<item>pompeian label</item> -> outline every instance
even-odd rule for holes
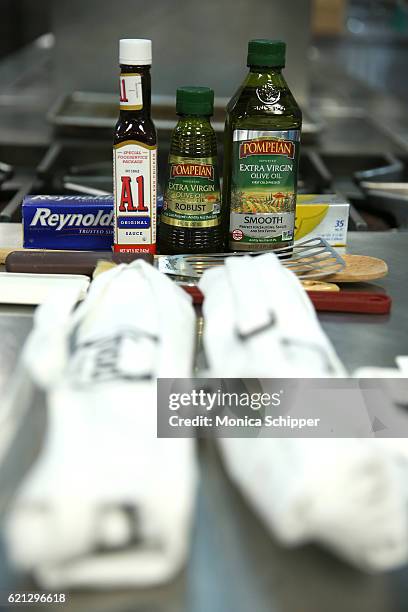
[[[300,143],[300,130],[272,131],[244,130],[235,130],[233,134],[233,149],[229,243],[232,250],[259,250],[271,248],[276,243],[292,242],[294,235],[299,149]]]
[[[218,172],[215,158],[188,158],[171,155],[169,159],[169,175],[165,193],[163,211],[161,215],[161,222],[175,226],[189,228],[200,228],[213,227],[219,225],[221,221],[221,211]]]
[[[207,164],[175,163],[171,165],[171,178],[186,177],[194,177],[207,178],[214,181],[214,168],[212,164]]]
[[[130,140],[114,145],[114,252],[129,252],[156,253],[156,163],[157,147]]]
[[[295,144],[291,141],[287,141],[260,139],[262,140],[252,140],[243,142],[240,146],[240,159],[246,158],[249,156],[258,155],[283,155],[289,157],[290,159],[294,159],[295,151]]]
[[[119,86],[120,90],[120,110],[141,110],[143,107],[143,101],[142,88],[141,75],[133,73],[122,73],[120,76]]]

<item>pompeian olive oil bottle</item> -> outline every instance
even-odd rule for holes
[[[221,222],[221,199],[217,161],[217,146],[215,133],[209,120],[213,113],[214,91],[205,87],[182,87],[177,90],[176,109],[179,119],[172,136],[168,166],[168,173],[164,196],[164,205],[160,220],[159,237],[159,252],[169,254],[211,252],[222,251],[224,244],[223,228]]]
[[[230,249],[236,251],[253,251],[289,247],[293,244],[295,219],[299,152],[302,117],[301,112],[282,74],[282,69],[285,65],[285,42],[272,40],[251,40],[248,45],[248,60],[249,72],[242,85],[228,104],[225,128],[225,150],[223,200],[225,211],[225,228]]]

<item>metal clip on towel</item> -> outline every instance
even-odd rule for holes
[[[242,341],[246,341],[270,329],[275,326],[277,321],[274,313],[269,313],[270,319],[268,322],[262,324],[255,327],[251,330],[244,332],[239,330],[239,328],[236,329],[236,336]]]

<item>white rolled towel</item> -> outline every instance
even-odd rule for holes
[[[204,345],[211,369],[219,372],[224,377],[309,377],[345,376],[346,372],[319,323],[314,308],[297,277],[287,269],[283,267],[276,256],[270,253],[254,257],[244,256],[227,258],[224,266],[212,269],[206,272],[200,282],[200,287],[205,296],[203,311],[205,322]]]
[[[407,469],[402,473],[393,456],[380,441],[372,439],[299,439],[261,437],[219,439],[219,445],[228,473],[256,512],[279,541],[290,546],[312,541],[323,544],[354,565],[372,571],[392,569],[408,561],[408,535],[405,487],[403,481],[408,479]],[[310,301],[297,278],[280,264],[273,254],[264,254],[254,258],[246,257],[228,258],[224,267],[207,271],[199,284],[204,296],[204,342],[210,377],[303,378],[346,377],[346,371],[321,327]]]
[[[158,439],[156,432],[156,380],[158,376],[185,377],[191,375],[194,350],[195,315],[188,296],[171,281],[152,267],[140,261],[127,266],[120,266],[99,276],[92,284],[87,298],[75,311],[62,318],[54,313],[55,304],[41,307],[23,355],[25,364],[34,379],[47,393],[49,423],[40,457],[27,476],[10,511],[5,533],[10,558],[19,569],[32,572],[39,584],[47,588],[149,586],[169,580],[180,570],[188,554],[190,530],[194,510],[197,473],[194,441],[190,439]],[[47,344],[47,327],[53,331]]]

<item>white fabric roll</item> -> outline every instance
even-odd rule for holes
[[[9,516],[6,535],[10,556],[17,568],[32,572],[39,583],[46,588],[150,586],[168,580],[181,568],[188,552],[197,474],[194,441],[190,439],[157,439],[156,434],[156,377],[187,377],[191,375],[194,351],[195,314],[188,295],[162,274],[141,260],[128,266],[120,266],[99,276],[92,284],[87,299],[73,312],[57,313],[58,304],[43,306],[37,313],[36,324],[24,351],[23,359],[35,381],[47,391],[49,420],[45,443],[38,460],[24,481]]]
[[[402,469],[390,448],[395,446],[371,439],[299,439],[258,437],[219,439],[219,445],[228,473],[257,513],[280,542],[292,546],[311,541],[319,542],[358,567],[373,571],[391,569],[408,561],[408,535],[405,485],[408,475],[406,466]],[[345,377],[346,372],[320,325],[313,307],[298,279],[282,265],[272,253],[253,257],[228,258],[224,267],[207,271],[199,284],[204,296],[204,343],[210,376],[217,378],[304,378]]]
[[[320,326],[314,308],[296,276],[282,266],[276,256],[269,253],[254,258],[247,256],[227,258],[224,266],[207,271],[200,282],[200,287],[205,296],[203,310],[205,321],[204,345],[211,369],[218,372],[224,377],[288,377],[345,376],[345,371],[332,346]]]

